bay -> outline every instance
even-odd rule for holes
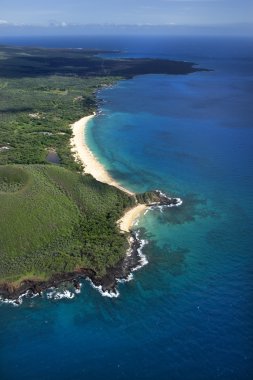
[[[101,90],[98,94],[101,112],[89,125],[89,145],[113,176],[125,186],[136,192],[159,188],[169,194],[181,197],[184,201],[182,207],[150,211],[141,218],[136,228],[149,243],[143,248],[149,264],[134,274],[133,281],[119,285],[120,297],[116,299],[104,298],[84,281],[81,294],[71,300],[65,299],[58,301],[35,298],[24,302],[21,307],[15,308],[5,304],[0,306],[1,342],[0,371],[2,379],[100,379],[106,377],[114,379],[195,379],[250,379],[252,375],[252,341],[253,335],[252,316],[252,246],[253,204],[252,200],[253,170],[253,117],[252,113],[253,61],[252,39],[222,38],[164,38],[96,38],[96,48],[124,49],[120,56],[141,57],[158,57],[192,61],[213,71],[181,76],[145,75],[119,82],[111,88]],[[95,39],[79,38],[41,40],[37,43],[46,46],[91,47]]]

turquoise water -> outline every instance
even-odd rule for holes
[[[252,112],[253,68],[252,39],[165,39],[155,40],[107,40],[101,40],[101,46],[128,47],[124,55],[169,57],[194,61],[215,71],[196,73],[185,76],[167,76],[157,75],[139,76],[99,92],[101,113],[89,125],[89,144],[113,176],[125,186],[134,191],[142,191],[158,188],[170,194],[184,198],[182,207],[150,211],[140,219],[138,226],[141,236],[149,241],[143,250],[150,263],[134,274],[134,281],[119,285],[120,296],[115,299],[104,298],[86,282],[82,285],[82,293],[71,300],[65,299],[58,301],[35,298],[24,302],[20,308],[0,305],[0,369],[1,379],[101,379],[105,377],[115,379],[133,379],[246,380],[252,378],[252,340],[253,336],[252,283],[252,250],[253,204],[252,200],[253,170],[253,116]]]

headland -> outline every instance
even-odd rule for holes
[[[102,52],[96,51],[0,46],[1,96],[0,106],[4,116],[0,133],[0,212],[4,217],[0,219],[0,297],[14,300],[26,292],[39,293],[51,286],[57,286],[65,281],[78,281],[78,278],[89,278],[93,284],[109,294],[115,293],[117,279],[124,280],[131,274],[131,270],[138,268],[145,262],[141,252],[143,244],[131,230],[135,220],[147,207],[168,206],[179,206],[178,198],[170,198],[158,191],[153,191],[142,194],[134,194],[112,178],[88,147],[86,139],[87,124],[95,115],[97,108],[97,90],[105,86],[111,85],[120,79],[129,79],[136,75],[151,74],[189,74],[203,69],[194,67],[194,63],[188,62],[153,59],[105,59],[96,55]],[[21,91],[23,95],[21,99],[17,91]],[[53,155],[57,160],[49,158],[49,154]],[[13,134],[13,124],[16,128]]]

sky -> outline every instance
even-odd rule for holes
[[[249,25],[253,25],[253,0],[0,0],[0,33],[15,27],[21,27],[34,26],[48,28],[61,28],[66,29],[88,24],[144,25],[193,26],[207,26]]]

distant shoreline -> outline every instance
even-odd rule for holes
[[[146,58],[133,59],[129,58],[104,60],[95,54],[87,55],[87,51],[78,50],[17,47],[0,47],[4,57],[0,63],[2,75],[8,82],[9,78],[23,78],[25,73],[26,81],[21,80],[18,89],[25,91],[24,108],[17,109],[23,115],[28,109],[29,127],[21,133],[21,145],[16,145],[24,151],[23,157],[19,157],[19,149],[11,149],[12,145],[6,142],[5,153],[10,153],[11,162],[19,162],[26,166],[31,146],[26,134],[30,132],[29,128],[37,127],[37,119],[40,119],[41,131],[42,135],[52,134],[50,127],[56,117],[55,130],[55,143],[46,138],[42,145],[39,139],[34,138],[34,155],[31,162],[40,165],[42,156],[49,153],[56,154],[58,149],[63,168],[53,168],[48,161],[41,172],[35,167],[33,176],[44,176],[41,183],[47,196],[55,188],[68,197],[73,209],[73,217],[78,229],[73,232],[73,244],[68,245],[62,250],[61,239],[57,240],[52,257],[53,263],[52,267],[45,263],[45,270],[35,261],[34,273],[38,273],[35,279],[29,265],[27,273],[22,268],[21,278],[17,273],[17,281],[0,283],[0,301],[10,299],[18,302],[22,294],[39,294],[50,287],[56,287],[63,282],[75,282],[82,278],[89,278],[95,286],[110,295],[115,294],[118,281],[128,281],[132,271],[138,269],[147,263],[142,252],[145,242],[139,239],[139,235],[132,231],[135,220],[142,214],[147,207],[180,206],[181,199],[168,197],[159,190],[150,191],[143,193],[133,193],[112,178],[90,149],[85,138],[87,124],[96,114],[83,117],[69,126],[69,115],[65,108],[67,104],[82,98],[83,103],[73,109],[72,121],[78,118],[81,107],[87,112],[97,109],[96,92],[93,88],[100,88],[119,79],[130,79],[137,75],[152,74],[186,74],[208,70],[195,68],[193,63],[188,62]],[[102,269],[97,265],[96,248],[103,259],[103,245],[99,244],[92,250],[80,245],[78,232],[79,222],[76,218],[79,207],[74,196],[77,177],[80,182],[95,182],[92,178],[113,187],[107,191],[115,194],[114,199],[121,198],[119,205],[114,204],[117,215],[109,209],[101,226],[101,205],[106,201],[107,190],[98,200],[94,197],[94,207],[99,215],[94,223],[95,235],[87,233],[87,243],[91,242],[93,247],[104,226],[108,221],[108,230],[113,236],[107,243],[108,259],[112,258],[112,264],[106,259]],[[69,219],[68,208],[66,206],[66,218],[61,214],[54,224],[51,220],[59,214],[48,213],[44,225],[47,229],[47,236],[43,228],[41,241],[51,243],[53,233],[51,226],[57,225],[59,219],[67,229]],[[18,234],[19,227],[15,229],[15,224],[8,230],[13,232],[13,240],[20,244],[15,255],[19,259],[19,252],[26,255],[27,245],[19,237],[25,238],[26,234]],[[66,176],[66,184],[59,172],[68,169],[76,169],[77,165],[73,165],[73,155],[78,162],[83,164],[84,172],[91,175],[83,178],[74,170]],[[50,98],[56,105],[54,112],[45,114],[46,103],[45,92],[50,93]],[[59,211],[65,209],[54,195],[51,201],[53,210]],[[92,269],[83,267],[86,263],[82,256],[94,252],[94,265],[87,260],[87,266],[95,267]],[[16,105],[16,99],[4,83],[2,90],[6,91],[6,98]],[[55,178],[50,189],[45,186],[52,179],[43,175],[48,171],[55,171]],[[84,210],[80,210],[80,233],[83,239],[82,226],[87,222]],[[31,199],[30,207],[34,207],[39,216],[44,208]],[[116,234],[115,243],[119,250],[119,262],[114,265],[117,259],[115,251],[111,242]],[[16,268],[20,269],[15,260],[7,263],[16,275]],[[48,61],[47,67],[38,65],[42,57]],[[11,123],[6,123],[6,130],[11,136],[12,132]],[[93,189],[89,188],[82,200],[82,205]],[[73,132],[71,139],[72,148],[70,151],[70,142],[68,134],[71,127]],[[82,79],[89,78],[84,93]],[[73,255],[73,246],[80,252],[80,257]],[[66,96],[63,102],[57,102],[60,94]],[[42,253],[47,252],[48,246],[43,243]],[[31,217],[24,207],[24,216]],[[42,86],[33,83],[35,77]],[[64,267],[58,266],[58,254],[60,263],[64,263]],[[73,271],[67,273],[67,263]],[[10,251],[6,238],[6,252]],[[19,112],[14,119],[19,123]],[[67,186],[70,182],[71,188],[70,194]],[[58,73],[53,82],[50,78]],[[12,121],[12,112],[7,113],[11,115],[8,120]],[[96,183],[98,189],[105,187]],[[37,234],[32,234],[32,239],[37,238]],[[94,210],[89,208],[91,216]],[[4,220],[4,232],[7,224]],[[130,244],[127,251],[127,239]],[[60,82],[57,76],[62,76]],[[71,259],[65,255],[71,254]],[[29,58],[29,67],[26,65]],[[27,145],[22,143],[27,140]],[[8,65],[11,59],[12,65]],[[11,221],[12,213],[9,213]]]
[[[71,125],[73,134],[73,136],[71,139],[72,151],[76,160],[81,162],[83,164],[85,173],[90,174],[97,180],[104,183],[117,188],[131,196],[135,197],[135,194],[124,187],[111,177],[102,164],[98,160],[87,145],[86,136],[86,131],[89,121],[93,119],[96,115],[96,113],[91,114],[93,115],[86,116],[77,121]],[[147,206],[143,204],[137,204],[135,206],[126,212],[118,222],[118,226],[122,232],[130,232],[132,226],[134,222],[145,210]]]

